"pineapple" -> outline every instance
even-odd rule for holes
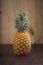
[[[26,31],[27,26],[28,27],[27,19],[26,18],[26,14],[24,12],[20,12],[17,16],[16,18],[15,25],[18,31],[15,36],[13,40],[13,49],[15,54],[18,55],[28,55],[26,54],[30,53],[31,47],[31,41],[30,36]]]

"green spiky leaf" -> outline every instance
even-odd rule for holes
[[[20,13],[19,12],[16,18],[16,22],[15,25],[16,23],[16,28],[17,28],[19,32],[21,32],[25,31],[28,26],[27,19],[25,18],[26,14],[23,12]]]

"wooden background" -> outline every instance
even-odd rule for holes
[[[0,17],[0,44],[12,44],[13,42],[13,38],[15,34],[17,31],[15,27],[14,28],[15,19],[17,12],[22,11],[28,12],[28,18],[29,26],[28,31],[29,33],[29,29],[32,28],[34,32],[34,35],[31,35],[32,43],[36,43],[35,42],[38,44],[43,43],[43,0],[0,0],[0,12],[1,10]]]

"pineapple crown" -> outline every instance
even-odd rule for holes
[[[26,13],[23,12],[19,12],[17,15],[15,25],[16,23],[16,28],[17,28],[19,32],[24,32],[28,26],[27,20],[26,17]]]

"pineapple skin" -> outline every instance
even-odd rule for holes
[[[30,53],[31,49],[31,40],[30,35],[26,32],[17,32],[13,40],[13,50],[15,55],[26,55]]]

